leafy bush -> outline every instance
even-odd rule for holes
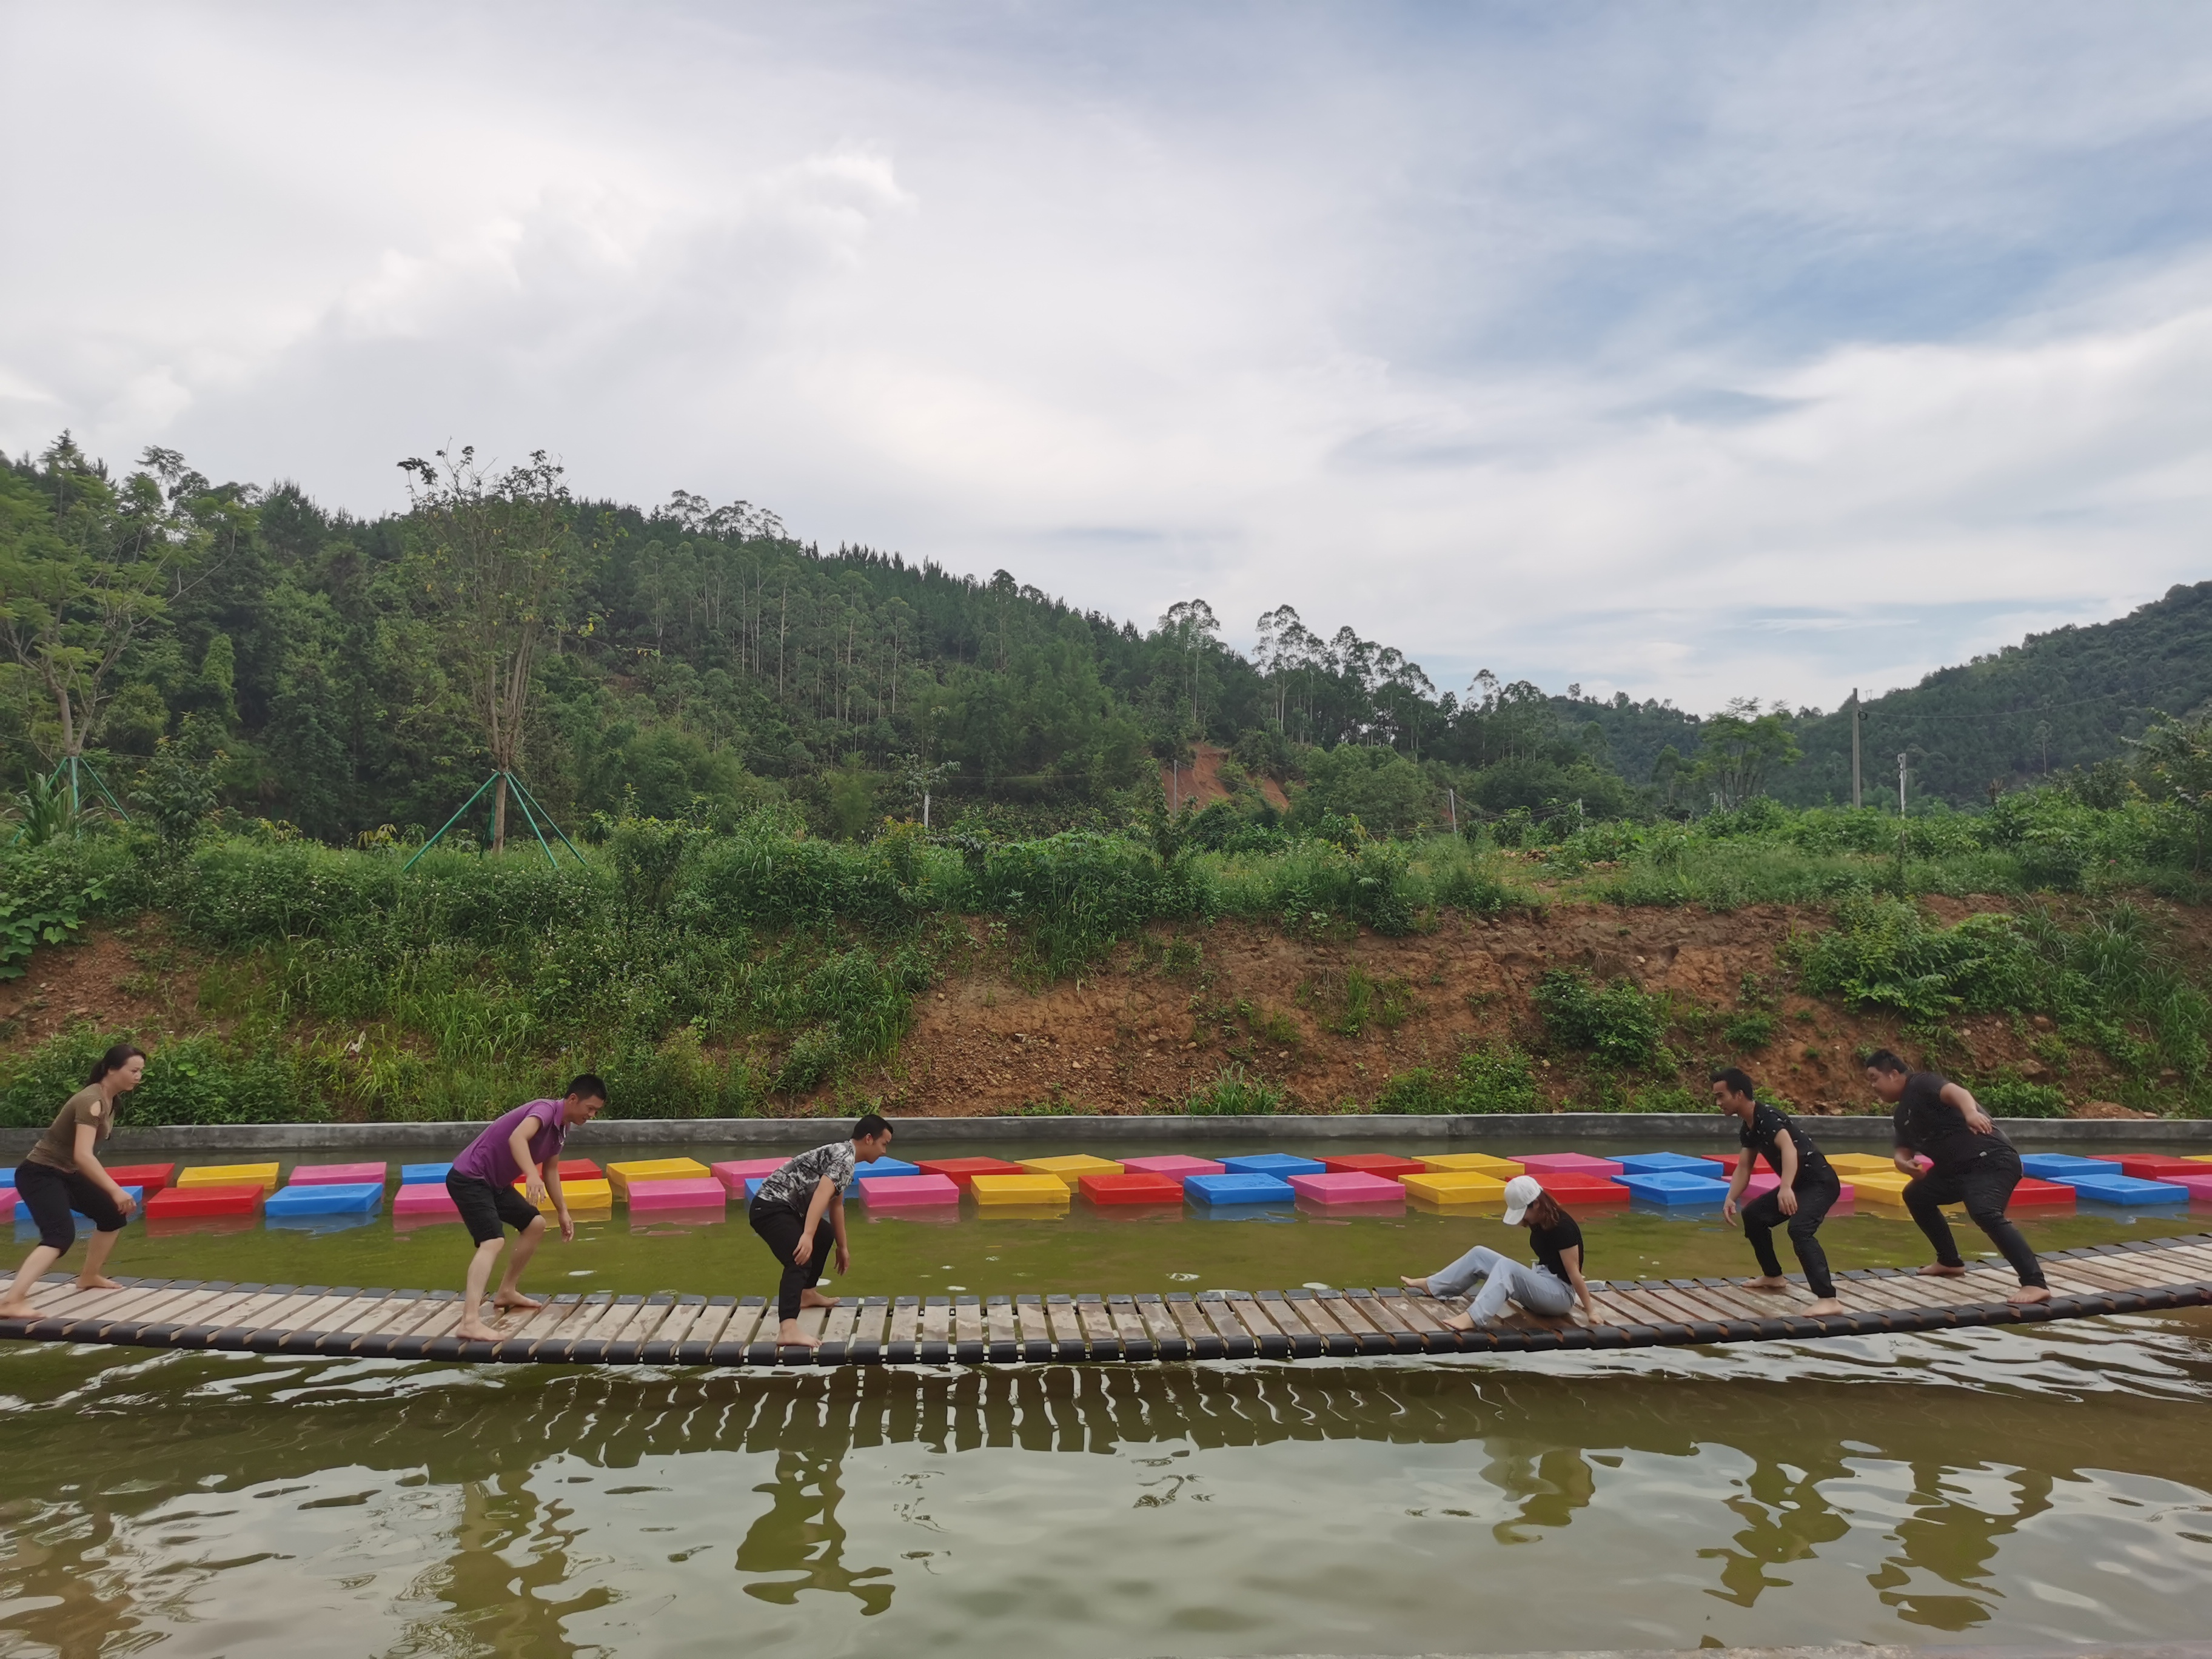
[[[1645,1070],[1660,1066],[1668,1057],[1662,1041],[1666,1024],[1663,1001],[1624,980],[1601,988],[1578,969],[1564,968],[1547,970],[1540,981],[1534,999],[1551,1038],[1564,1047],[1592,1054],[1601,1065],[1621,1070]]]
[[[1528,1057],[1511,1045],[1484,1045],[1462,1053],[1450,1073],[1441,1074],[1429,1068],[1417,1068],[1394,1075],[1376,1100],[1376,1111],[1428,1115],[1526,1113],[1540,1109],[1535,1076]]]
[[[1751,1053],[1764,1049],[1771,1042],[1779,1022],[1773,1013],[1753,1009],[1741,1013],[1723,1028],[1723,1037],[1731,1050],[1740,1053]]]
[[[1181,1109],[1191,1115],[1271,1115],[1281,1111],[1288,1102],[1284,1091],[1263,1079],[1249,1078],[1241,1066],[1224,1066],[1215,1077],[1187,1097]]]
[[[2063,1118],[2069,1111],[2063,1091],[2057,1086],[2028,1082],[2012,1073],[2001,1073],[1972,1085],[1972,1091],[1979,1103],[1993,1116],[2024,1118]]]
[[[7,862],[5,886],[0,886],[0,982],[21,976],[36,945],[62,943],[80,927],[85,916],[96,909],[107,895],[105,886],[86,869],[72,845],[49,842],[18,854]]]
[[[286,1049],[251,1048],[216,1036],[198,1036],[153,1045],[141,1086],[120,1099],[117,1116],[118,1126],[320,1121],[329,1114],[300,1054]],[[46,1126],[69,1096],[83,1085],[97,1057],[124,1035],[80,1024],[57,1035],[0,1069],[0,1126],[23,1127]]]

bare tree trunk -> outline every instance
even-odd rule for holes
[[[502,770],[498,775],[495,787],[493,810],[493,851],[495,854],[503,852],[507,802],[507,783],[506,772]]]

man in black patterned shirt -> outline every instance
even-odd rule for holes
[[[802,1308],[834,1308],[836,1298],[824,1297],[815,1288],[834,1249],[838,1275],[848,1273],[851,1261],[842,1197],[859,1164],[877,1162],[887,1151],[894,1132],[877,1114],[867,1114],[856,1121],[850,1139],[827,1144],[796,1156],[765,1178],[749,1206],[748,1219],[784,1268],[778,1292],[779,1346],[816,1346],[819,1340],[801,1333],[797,1322]]]
[[[1723,1206],[1724,1218],[1734,1223],[1739,1216],[1763,1271],[1760,1278],[1747,1281],[1748,1288],[1778,1291],[1789,1289],[1771,1238],[1773,1229],[1785,1224],[1814,1302],[1802,1313],[1819,1315],[1842,1313],[1826,1257],[1816,1235],[1821,1221],[1841,1194],[1839,1178],[1822,1152],[1795,1117],[1756,1099],[1753,1081],[1741,1068],[1730,1067],[1711,1074],[1712,1094],[1719,1109],[1740,1119],[1741,1152]],[[1759,1156],[1765,1156],[1779,1184],[1738,1211],[1737,1207]]]

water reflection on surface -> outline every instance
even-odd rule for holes
[[[2212,1346],[2199,1317],[1743,1351],[1342,1366],[720,1374],[465,1369],[17,1348],[0,1353],[0,1653],[425,1654],[873,1653],[918,1649],[1053,1655],[1478,1651],[1863,1641],[2057,1644],[2194,1637],[2212,1600]]]

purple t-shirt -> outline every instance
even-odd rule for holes
[[[453,1161],[452,1173],[483,1181],[496,1188],[510,1185],[524,1173],[515,1162],[509,1141],[517,1127],[529,1118],[544,1126],[533,1132],[530,1142],[532,1161],[539,1165],[558,1158],[564,1144],[568,1127],[562,1120],[562,1101],[540,1099],[510,1110],[491,1123]]]

